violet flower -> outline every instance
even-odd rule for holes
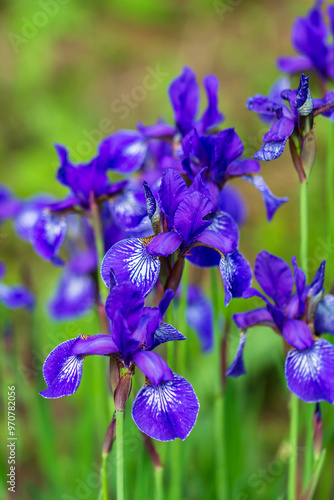
[[[169,441],[179,438],[183,440],[188,436],[195,423],[199,409],[199,402],[190,384],[182,377],[174,373],[160,355],[151,351],[157,346],[170,340],[182,340],[186,338],[172,326],[163,322],[163,316],[174,294],[168,289],[158,308],[144,307],[144,299],[139,289],[132,282],[124,282],[112,288],[106,302],[106,312],[112,322],[111,335],[103,335],[81,336],[64,342],[56,347],[49,355],[44,363],[43,372],[48,388],[40,393],[44,398],[56,398],[72,395],[78,389],[82,375],[83,363],[86,356],[94,354],[113,357],[130,371],[128,375],[132,375],[136,366],[145,374],[146,384],[140,389],[135,398],[132,409],[132,417],[141,431],[153,438],[163,441]]]
[[[318,115],[330,116],[334,107],[334,92],[327,93],[323,99],[317,99],[313,100],[309,88],[308,81],[309,77],[301,74],[299,86],[297,90],[293,90],[287,89],[281,92],[281,99],[271,99],[258,94],[248,99],[246,105],[249,110],[272,117],[273,122],[269,131],[263,136],[263,146],[254,156],[257,160],[268,161],[273,160],[281,156],[283,152],[288,138],[293,161],[301,182],[305,182],[311,171],[315,157],[315,141],[313,133],[313,118]],[[288,101],[290,108],[282,102],[284,100]]]
[[[158,280],[161,265],[160,257],[166,257],[177,251],[178,259],[191,258],[190,252],[192,248],[203,246],[213,249],[218,257],[218,262],[208,262],[209,266],[218,265],[223,279],[225,291],[225,303],[228,304],[232,297],[240,297],[250,284],[252,276],[250,266],[238,249],[238,229],[235,222],[228,214],[220,212],[214,222],[209,218],[213,209],[210,192],[202,181],[202,171],[197,175],[192,185],[188,188],[183,178],[172,169],[166,169],[163,174],[157,200],[147,184],[143,184],[145,188],[149,214],[155,235],[147,238],[129,238],[119,242],[108,251],[103,260],[101,268],[101,274],[106,286],[110,284],[110,269],[113,269],[118,282],[131,281],[140,288],[144,296],[148,295]]]
[[[291,36],[292,43],[295,49],[300,55],[294,56],[280,57],[277,61],[278,68],[283,72],[291,74],[314,70],[323,82],[334,78],[333,48],[334,4],[328,5],[327,12],[330,24],[330,31],[328,28],[322,8],[323,0],[316,0],[314,5],[305,17],[299,17],[295,20]],[[332,40],[328,40],[331,33]]]
[[[6,273],[6,269],[4,264],[0,261],[0,302],[9,309],[26,308],[31,311],[35,304],[35,299],[32,293],[25,287],[21,285],[11,286],[4,284],[2,280]]]
[[[334,334],[334,299],[333,295],[327,295],[322,300],[325,262],[324,260],[320,266],[311,284],[307,286],[304,272],[297,266],[296,257],[292,258],[294,276],[289,266],[280,258],[263,251],[257,256],[254,269],[254,275],[265,293],[271,300],[257,290],[251,288],[245,292],[244,297],[260,297],[267,306],[243,313],[234,314],[233,318],[238,327],[242,329],[241,339],[235,359],[226,374],[235,377],[246,373],[243,361],[243,350],[245,345],[247,329],[254,326],[269,326],[284,339],[290,347],[285,364],[285,374],[289,390],[306,402],[316,402],[324,400],[334,404],[334,345],[319,336],[323,333]],[[295,292],[292,291],[295,283]]]

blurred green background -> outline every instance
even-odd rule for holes
[[[292,54],[290,31],[295,17],[306,13],[312,1],[234,0],[155,1],[151,0],[80,1],[76,0],[4,1],[0,2],[1,47],[0,100],[2,114],[0,124],[1,182],[9,186],[18,197],[26,198],[38,192],[48,192],[63,198],[67,191],[54,180],[58,164],[53,143],[62,143],[68,147],[74,161],[88,160],[95,155],[98,141],[119,128],[134,128],[140,119],[146,126],[162,116],[171,124],[173,117],[167,94],[169,84],[186,64],[194,69],[200,81],[208,73],[216,74],[220,81],[220,107],[226,116],[224,127],[233,126],[244,142],[246,154],[251,157],[260,146],[266,127],[244,107],[246,99],[256,93],[266,94],[279,74],[274,64],[277,56]],[[45,401],[37,394],[44,386],[41,370],[45,357],[56,344],[80,333],[93,334],[100,330],[94,312],[78,321],[56,324],[48,319],[44,306],[52,294],[60,271],[38,257],[28,245],[16,237],[9,222],[0,227],[0,257],[9,269],[6,282],[27,282],[36,294],[39,305],[32,318],[26,311],[1,311],[3,331],[1,373],[4,395],[11,382],[17,386],[18,466],[16,499],[81,500],[98,498],[101,443],[109,421],[104,359],[89,358],[85,363],[83,382],[77,394],[59,401]],[[284,498],[288,428],[288,395],[283,374],[284,354],[280,339],[266,328],[250,333],[246,351],[247,377],[228,381],[227,453],[230,465],[231,500],[270,499]],[[261,197],[246,183],[237,183],[247,199],[250,218],[241,232],[241,249],[253,265],[257,252],[265,249],[290,261],[292,255],[298,255],[298,181],[287,150],[280,159],[263,166],[263,176],[276,196],[289,196],[290,201],[280,209],[271,223],[267,223]],[[199,418],[191,435],[184,444],[183,478],[184,499],[214,498],[211,411],[210,381],[216,376],[210,358],[201,356],[196,338],[192,335],[188,372],[183,374],[193,384],[201,403]],[[316,123],[317,157],[310,185],[310,272],[312,276],[323,258],[334,259],[326,245],[325,166],[329,124],[321,117]],[[138,432],[128,411],[126,417],[127,434],[125,438],[127,499],[152,498],[152,471]],[[332,407],[323,404],[324,441],[328,449],[327,463],[321,479],[317,498],[334,498],[332,473],[334,423]],[[238,341],[238,332],[231,325],[229,355],[234,356]],[[229,306],[228,315],[253,305],[237,299]],[[1,477],[5,478],[7,471],[6,449],[1,458]],[[155,85],[142,91],[148,74],[154,75]],[[111,471],[110,486],[114,492],[113,455],[108,462]],[[158,445],[163,458],[168,456],[168,445]],[[0,497],[6,498],[6,484],[3,480]],[[333,277],[327,275],[326,284],[329,290]],[[6,435],[7,422],[4,418],[2,435]],[[312,86],[315,94],[319,91],[314,80]]]

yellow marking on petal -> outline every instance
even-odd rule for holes
[[[144,246],[146,246],[151,242],[154,237],[155,236],[148,236],[150,237],[140,238],[140,240]]]
[[[88,335],[81,335],[81,337],[84,341],[85,340],[88,338]]]

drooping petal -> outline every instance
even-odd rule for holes
[[[273,300],[279,308],[283,309],[290,298],[292,293],[294,282],[293,275],[291,269],[284,261],[284,260],[265,251],[261,251],[258,255],[255,262],[254,270],[254,274],[258,282],[267,295]]]
[[[52,262],[57,265],[61,264],[60,260],[57,256],[66,237],[67,225],[65,218],[61,216],[53,215],[47,211],[43,211],[40,215],[32,231],[32,243],[36,252],[43,258]]]
[[[212,210],[211,201],[203,195],[195,191],[194,193],[188,194],[180,204],[175,213],[174,222],[175,229],[185,242],[189,242],[194,239],[210,225],[210,221],[202,219]]]
[[[175,328],[171,325],[167,323],[161,323],[159,327],[155,332],[152,340],[153,340],[151,345],[146,348],[152,350],[159,345],[166,342],[171,341],[175,341],[184,340],[187,338]]]
[[[278,116],[282,109],[282,105],[276,101],[264,96],[257,94],[247,99],[246,108],[257,113],[272,116],[273,118]]]
[[[48,356],[45,361],[43,368],[43,375],[48,388],[40,393],[44,398],[58,398],[74,394],[77,390],[81,381],[84,357],[84,355],[73,355],[71,352],[73,345],[78,339],[71,339],[59,344]]]
[[[261,176],[256,175],[254,176],[246,175],[241,178],[246,181],[251,183],[260,193],[264,202],[268,221],[271,221],[279,207],[288,201],[288,197],[284,197],[280,198],[275,196],[271,191]]]
[[[294,129],[294,120],[286,117],[282,117],[273,123],[268,132],[264,135],[263,140],[266,143],[271,141],[274,142],[286,140],[292,133]]]
[[[314,323],[314,329],[317,334],[327,333],[334,334],[334,295],[329,294],[324,297],[319,303],[315,314]]]
[[[144,196],[140,200],[140,194],[143,194],[142,189],[128,188],[123,193],[116,197],[111,206],[111,213],[115,222],[119,227],[128,229],[133,228],[138,226],[147,214]]]
[[[252,273],[251,266],[242,254],[236,249],[226,255],[225,258],[222,258],[219,265],[220,272],[223,280],[225,293],[225,305],[227,305],[233,297],[241,297],[245,290],[250,286],[252,279]]]
[[[134,172],[142,166],[145,160],[147,152],[147,145],[143,136],[140,132],[129,130],[120,130],[106,138],[100,143],[99,152],[99,157],[102,165],[105,169],[109,169],[124,174],[129,174]]]
[[[182,241],[181,236],[175,232],[170,232],[168,233],[161,233],[153,237],[153,238],[147,246],[146,249],[149,254],[155,256],[164,256],[166,257],[174,252],[181,245]]]
[[[236,160],[229,164],[226,170],[226,175],[231,177],[236,176],[241,176],[247,174],[254,173],[258,173],[261,169],[260,163],[253,159],[246,159],[240,158],[242,159]]]
[[[268,326],[274,328],[276,327],[271,314],[264,306],[263,308],[258,308],[251,311],[241,313],[237,313],[233,315],[233,319],[235,322],[238,328],[245,329],[254,326],[262,325],[263,326]]]
[[[239,227],[245,223],[247,216],[247,207],[244,199],[240,192],[234,187],[227,185],[221,190],[219,194],[218,205],[218,209],[229,214],[236,222]]]
[[[20,209],[16,215],[14,222],[14,226],[16,232],[20,238],[26,241],[30,241],[33,228],[37,221],[40,213],[42,209],[46,208],[53,200],[52,196],[46,195],[38,195],[33,198],[22,203]]]
[[[255,153],[254,158],[261,161],[271,161],[278,158],[279,157],[283,154],[287,138],[285,138],[285,139],[277,141],[271,141],[265,142],[259,151]]]
[[[60,280],[54,295],[48,304],[48,309],[51,317],[57,321],[63,321],[68,319],[75,318],[90,311],[94,306],[96,295],[96,287],[94,282],[90,275],[76,274],[65,270]]]
[[[144,304],[144,298],[139,288],[133,282],[127,281],[129,282],[124,282],[117,285],[112,288],[107,298],[105,306],[106,312],[110,320],[113,321],[117,311],[120,311],[122,315],[126,320],[131,331],[136,327],[142,315]]]
[[[146,246],[143,240],[135,238],[129,238],[116,243],[106,254],[102,262],[101,269],[101,275],[106,286],[109,286],[110,280],[110,269],[113,269],[115,275],[118,283],[126,281],[131,281],[139,287],[144,297],[148,295],[153,288],[158,278],[160,269],[160,261],[158,257],[152,256],[147,252]]]
[[[162,441],[171,441],[179,438],[182,440],[186,439],[195,424],[199,409],[199,402],[191,385],[188,381],[179,375],[175,374],[172,382],[163,382],[155,388],[152,384],[145,385],[137,394],[132,409],[132,416],[134,421],[141,431],[153,438]]]
[[[174,112],[175,122],[182,135],[186,135],[192,127],[193,123],[198,111],[199,103],[199,89],[195,74],[190,68],[184,67],[181,75],[172,82],[169,88],[169,95]]]
[[[300,320],[290,319],[284,323],[282,331],[284,337],[288,344],[297,349],[301,350],[312,347],[314,343],[312,333],[309,327],[305,322]]]
[[[104,355],[104,356],[118,352],[118,348],[112,339],[111,335],[101,334],[95,334],[97,335],[82,336],[80,335],[73,344],[71,350],[71,355]]]
[[[160,355],[154,352],[148,351],[144,351],[140,350],[133,354],[132,358],[138,367],[145,375],[150,381],[153,386],[156,387],[162,382],[169,382],[173,380],[173,372],[167,364]]]
[[[323,339],[317,339],[312,347],[302,350],[290,350],[286,359],[285,368],[285,374],[289,390],[302,400],[306,402],[311,403],[322,401],[326,401],[332,404],[334,403],[334,345]]]
[[[238,377],[247,373],[244,365],[243,354],[244,349],[246,340],[246,333],[242,333],[240,337],[240,339],[238,349],[234,359],[232,363],[226,372],[226,375],[232,377]]]
[[[35,299],[33,295],[26,287],[22,286],[10,286],[0,283],[0,302],[10,309],[24,308],[32,309],[35,303]]]
[[[190,284],[187,291],[187,301],[186,318],[188,323],[194,330],[198,336],[201,346],[203,352],[210,352],[213,347],[213,309],[210,301],[203,293],[200,287]]]

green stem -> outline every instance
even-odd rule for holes
[[[108,455],[104,453],[102,453],[102,464],[101,473],[102,493],[102,500],[108,500],[108,496],[107,477],[107,461]]]
[[[117,500],[124,500],[125,496],[124,495],[124,452],[123,454],[124,448],[123,434],[124,420],[124,413],[122,412],[116,411],[116,443],[117,465],[117,469],[116,482],[117,494],[116,496]]]
[[[221,362],[221,353],[222,335],[219,326],[219,289],[216,268],[211,268],[211,298],[213,306],[214,316],[214,365],[216,368],[216,373],[215,380],[216,382],[214,398],[214,435],[215,439],[214,443],[215,451],[215,472],[216,492],[217,498],[224,500],[228,498],[228,479],[225,438],[225,406],[224,389],[222,385]]]
[[[291,394],[290,421],[290,455],[289,464],[288,487],[288,500],[297,500],[297,474],[298,452],[298,440],[299,418],[299,399],[293,394]]]
[[[178,316],[177,327],[181,333],[187,337],[188,335],[188,327],[186,319],[187,298],[187,294],[189,282],[189,270],[190,264],[185,260],[184,267],[182,277],[182,291],[178,311]],[[177,372],[181,374],[181,375],[185,375],[186,369],[186,361],[187,341],[183,341],[178,343],[177,348],[178,346]]]
[[[163,468],[161,467],[154,467],[155,490],[155,500],[163,500]]]
[[[306,282],[308,277],[308,182],[300,183],[300,256],[301,266],[306,275]]]
[[[328,154],[327,159],[326,182],[327,214],[327,222],[328,226],[327,229],[328,245],[330,249],[332,245],[334,238],[334,206],[333,197],[334,175],[334,142],[333,144],[334,136],[334,123],[329,122],[329,131]],[[334,271],[332,261],[334,259],[328,259],[327,262],[328,271],[328,275],[332,277]]]

